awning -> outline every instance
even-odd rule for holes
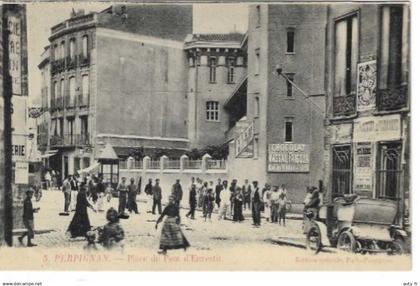
[[[48,153],[41,155],[41,158],[48,158],[57,154],[58,152],[58,150],[50,150]]]
[[[100,163],[96,163],[88,167],[77,171],[81,176],[83,174],[87,175],[91,175],[97,173],[99,171]]]

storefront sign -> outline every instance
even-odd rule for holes
[[[364,191],[372,192],[372,186],[373,188],[372,179],[372,172],[373,168],[372,163],[373,156],[372,151],[372,143],[368,142],[361,143],[355,143],[355,153],[354,176],[354,190],[359,192]]]
[[[376,90],[377,72],[377,68],[376,61],[371,61],[358,64],[358,71],[357,79],[358,77],[357,86],[357,111],[364,111],[374,109],[376,105]]]
[[[362,118],[354,120],[354,142],[369,142],[386,141],[397,140],[401,139],[401,122],[400,115],[392,115],[377,117]]]
[[[238,137],[235,141],[235,151],[236,157],[253,157],[253,147],[254,129],[254,125],[252,122]]]
[[[309,172],[310,153],[309,149],[309,145],[305,144],[268,144],[268,172]]]
[[[15,179],[14,183],[17,184],[28,184],[29,182],[29,171],[28,162],[24,162],[17,161],[15,164],[14,175]]]
[[[350,143],[352,139],[352,124],[349,123],[347,124],[331,125],[329,129],[330,135],[330,142],[331,144],[344,143]]]
[[[9,16],[8,19],[9,39],[8,37],[9,43],[9,71],[11,76],[12,84],[12,95],[22,95],[21,74],[21,21],[19,17],[13,16]]]

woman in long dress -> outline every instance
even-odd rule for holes
[[[77,196],[76,209],[75,213],[71,222],[68,228],[68,232],[70,232],[72,238],[79,237],[85,237],[87,232],[91,229],[90,223],[87,210],[88,207],[97,212],[88,201],[86,195],[86,184],[84,183],[80,186],[80,190]]]
[[[170,195],[169,200],[169,204],[166,206],[158,220],[157,220],[155,228],[157,229],[158,225],[163,219],[166,216],[162,229],[159,248],[161,249],[161,253],[165,255],[168,249],[182,249],[186,250],[190,245],[181,230],[180,225],[180,221],[179,208],[175,203],[174,197]]]
[[[240,187],[237,187],[235,192],[233,196],[234,210],[233,221],[236,222],[240,222],[244,220],[244,217],[242,212],[243,208],[243,196],[242,191]]]

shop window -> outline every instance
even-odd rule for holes
[[[228,61],[228,66],[227,79],[227,83],[234,83],[234,79],[235,65],[235,59],[233,58],[229,58]]]
[[[285,137],[284,141],[287,142],[293,142],[293,117],[286,117],[285,120]]]
[[[398,199],[399,195],[400,183],[400,179],[402,171],[400,165],[401,167],[401,143],[390,143],[388,144],[380,144],[379,147],[380,158],[379,175],[379,184],[378,197],[381,198],[394,199]]]
[[[217,68],[216,62],[216,58],[210,58],[209,68],[210,74],[209,82],[211,83],[215,83],[216,81],[216,66]]]
[[[351,186],[351,179],[352,175],[351,168],[352,164],[351,155],[351,145],[344,145],[342,146],[334,146],[332,149],[332,154],[333,160],[332,165],[332,193],[334,197],[340,196],[352,193]]]
[[[217,101],[207,101],[206,104],[206,120],[209,121],[219,121],[219,102]]]
[[[288,29],[287,32],[287,53],[294,53],[295,51],[295,30],[293,29]]]

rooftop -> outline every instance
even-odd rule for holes
[[[241,48],[241,43],[245,35],[240,33],[234,32],[235,33],[217,34],[189,34],[185,39],[185,47],[188,48],[210,47],[223,48]]]

